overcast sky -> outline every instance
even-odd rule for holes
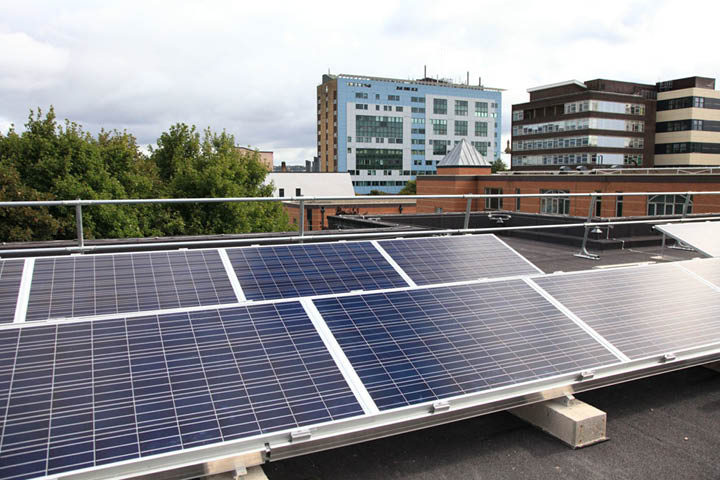
[[[464,80],[469,70],[472,82],[481,76],[486,86],[503,88],[503,147],[509,138],[511,104],[527,101],[526,88],[570,79],[587,80],[599,77],[648,83],[694,75],[717,77],[719,69],[717,15],[720,11],[717,1],[518,1],[490,2],[398,1],[329,2],[219,1],[36,1],[0,0],[0,131],[6,132],[11,122],[21,128],[31,108],[54,106],[58,117],[76,121],[95,134],[100,127],[126,129],[143,145],[151,144],[174,123],[181,122],[233,133],[238,144],[274,151],[276,162],[300,163],[315,156],[315,88],[325,72],[404,78],[421,78],[425,64],[429,75]]]

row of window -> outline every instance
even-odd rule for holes
[[[692,195],[680,194],[673,194],[667,195],[662,194],[658,195],[647,195],[647,216],[678,215],[692,213],[693,200]],[[540,197],[540,213],[559,215],[570,215],[570,196],[559,196],[555,197]],[[503,198],[486,198],[485,203],[485,209],[490,210],[503,209]],[[615,217],[623,217],[624,198],[622,194],[615,197]],[[569,194],[569,190],[541,189],[539,193],[559,195]],[[502,189],[486,187],[483,192],[487,195],[503,195]],[[595,216],[601,216],[602,208],[602,197],[596,197]],[[521,196],[515,199],[515,209],[521,211]],[[516,189],[515,194],[521,194],[521,189]]]
[[[366,92],[356,92],[355,94],[355,98],[358,99],[369,99],[368,95],[370,95]],[[387,95],[387,100],[390,101],[398,101],[400,100],[400,96],[396,95]],[[376,100],[380,100],[380,94],[375,94],[375,98]]]
[[[607,113],[613,113],[633,115],[645,115],[645,105],[641,104],[613,102],[594,100],[585,100],[583,101],[573,102],[564,104],[564,110],[565,114],[593,111]]]
[[[353,181],[352,184],[354,186],[405,186],[407,182],[403,181]]]
[[[588,129],[640,132],[644,132],[644,121],[634,121],[618,119],[592,118],[582,118],[571,120],[513,126],[512,135],[516,136],[558,132]]]
[[[363,137],[380,137],[396,139],[400,139],[402,144],[403,130],[403,117],[379,116],[356,115],[356,135],[358,138]]]
[[[720,143],[687,142],[676,142],[678,143],[656,144],[655,147],[655,154],[661,154],[693,153],[720,154]]]
[[[697,108],[720,109],[720,99],[705,97],[692,96],[688,97],[684,97],[666,100],[659,100],[657,103],[657,111],[662,111],[687,108]]]
[[[383,170],[381,175],[388,176],[392,176],[393,173],[404,176],[430,175],[436,173],[432,170],[403,170],[402,172],[395,170]],[[348,170],[348,173],[352,176],[356,176],[361,175],[364,173],[368,175],[373,176],[377,175],[377,170],[357,169],[359,170]]]
[[[496,113],[489,113],[488,108],[489,102],[474,102],[474,115],[477,117],[496,117]],[[469,112],[469,102],[465,100],[454,100],[454,112],[456,116],[468,116]],[[433,113],[445,115],[448,111],[448,103],[447,99],[434,98],[433,101]],[[497,103],[492,102],[491,107],[497,110]]]
[[[643,162],[643,154],[618,154],[596,153],[572,153],[570,154],[532,155],[513,155],[511,162],[513,166],[565,165],[576,165],[592,163],[599,165],[609,165],[620,164],[636,166],[641,166]]]
[[[398,149],[358,148],[356,151],[356,168],[361,169],[402,170],[402,165],[403,150]]]
[[[443,119],[429,119],[433,127],[433,134],[438,135],[448,135],[448,121]],[[464,120],[454,120],[454,135],[459,136],[468,136],[468,121]],[[474,136],[479,137],[488,137],[488,122],[474,122]]]
[[[512,146],[513,150],[517,151],[570,148],[587,147],[633,148],[644,149],[644,138],[640,137],[620,137],[598,136],[579,136],[577,137],[558,137],[534,140],[527,140],[513,141]]]
[[[360,136],[356,138],[357,143],[373,143],[373,138],[374,138],[374,143],[386,143],[393,144],[403,144],[403,139],[401,138],[374,137],[361,137]],[[352,153],[351,151],[351,147],[348,147],[348,153]],[[347,137],[350,139],[353,137]]]
[[[397,112],[403,112],[405,107],[399,106],[392,107],[392,105],[382,105],[382,111],[392,112],[393,110]],[[368,110],[370,105],[366,104],[359,104],[355,104],[356,110]],[[380,111],[381,105],[375,105],[375,110]]]
[[[685,119],[686,120],[681,120],[665,122],[658,122],[656,125],[656,132],[659,133],[679,131],[688,131],[692,130],[703,131],[709,131],[720,132],[720,121]]]

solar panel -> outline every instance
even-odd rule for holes
[[[661,225],[657,225],[655,228],[660,231],[675,239],[693,247],[698,251],[712,257],[720,257],[720,241],[717,240],[720,238],[720,221],[706,221],[708,222],[678,223]]]
[[[493,235],[465,235],[461,236],[390,240],[377,242],[408,275],[417,285],[427,285],[485,278],[493,278],[542,273],[541,271]]]
[[[313,301],[379,409],[383,410],[531,381],[619,362],[615,356],[522,280],[502,281],[320,299]]]
[[[31,478],[86,468],[350,417],[364,413],[299,302],[273,304],[84,322],[24,326],[0,331],[0,478],[7,480]]]
[[[704,259],[702,260],[696,260],[678,263],[678,265],[694,273],[702,278],[720,288],[720,259]]]
[[[108,255],[38,258],[35,262],[26,320],[30,321],[111,314],[234,303],[238,301],[217,250],[179,251]]]
[[[317,295],[348,292],[356,290],[373,290],[397,287],[408,287],[407,283],[393,267],[370,242],[345,242],[302,245],[227,249],[226,251],[245,295],[248,300],[262,300],[284,298],[293,298]]]
[[[581,319],[631,359],[635,359],[675,352],[679,350],[720,342],[720,293],[675,265],[653,265],[642,267],[545,276],[533,280]]]
[[[0,260],[0,323],[13,323],[22,276],[24,264],[24,260]]]

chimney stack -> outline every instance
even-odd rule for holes
[[[287,162],[283,161],[281,163],[281,172],[283,173],[287,173],[287,168],[286,163]]]

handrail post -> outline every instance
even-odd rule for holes
[[[76,220],[77,240],[78,246],[81,250],[84,246],[83,224],[82,215],[82,205],[78,203],[76,206]],[[79,252],[82,253],[82,250]],[[79,200],[81,199],[76,199]]]
[[[587,244],[589,235],[590,227],[586,224],[584,227],[584,232],[583,239],[581,247],[580,252],[573,255],[577,257],[595,260],[599,260],[599,256],[595,254],[588,252],[587,248]],[[597,198],[596,194],[591,192],[590,197],[590,203],[587,220],[589,224],[592,220],[594,211],[596,206]]]
[[[463,227],[466,231],[469,227],[470,217],[472,198],[468,198],[466,203],[466,207],[464,219],[464,227]]]
[[[304,201],[302,198],[299,202],[299,236],[304,236],[305,211],[304,208]]]
[[[683,204],[682,214],[682,218],[685,218],[687,214],[689,207],[691,197],[691,193],[687,191],[685,200]]]

